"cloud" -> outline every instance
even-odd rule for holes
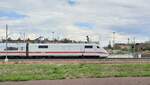
[[[14,11],[0,11],[0,18],[3,19],[11,19],[9,20],[14,19],[22,19],[26,17],[28,17],[22,14],[20,14]]]
[[[83,22],[76,22],[74,25],[80,28],[87,29],[92,29],[96,27],[95,24],[91,23]]]
[[[73,6],[76,5],[77,1],[78,0],[68,0],[69,5]]]
[[[150,1],[146,0],[127,0],[123,1],[119,0],[37,0],[1,0],[0,3],[0,10],[6,10],[1,12],[0,13],[2,13],[0,17],[0,28],[2,31],[5,27],[5,24],[9,24],[9,28],[10,32],[25,32],[29,38],[30,36],[34,37],[43,36],[51,39],[53,37],[52,36],[51,32],[55,32],[55,36],[61,38],[67,37],[72,39],[79,40],[85,40],[85,36],[87,35],[91,36],[92,40],[95,40],[100,38],[102,43],[105,45],[109,43],[107,42],[112,39],[112,32],[115,32],[114,31],[118,33],[118,42],[123,41],[121,42],[126,42],[125,38],[129,37],[133,38],[132,37],[136,36],[138,41],[142,41],[143,39],[140,37],[144,37],[144,41],[148,38],[150,30],[149,29],[150,14],[149,9],[150,11],[150,4],[149,6]]]

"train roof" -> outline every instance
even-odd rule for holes
[[[42,43],[45,44],[97,44],[95,43]],[[43,44],[41,43],[34,43],[37,44]]]
[[[31,44],[99,44],[97,43],[28,43]],[[7,43],[10,44],[26,44],[24,43]],[[1,44],[6,44],[4,43],[0,43]]]

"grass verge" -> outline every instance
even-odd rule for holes
[[[17,64],[13,65],[0,65],[0,81],[19,81],[36,80],[49,80],[64,79],[68,79],[85,78],[96,78],[113,77],[150,77],[150,64],[69,64],[59,64],[55,65],[51,64],[33,64],[29,65],[25,64]]]

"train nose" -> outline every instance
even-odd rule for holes
[[[107,56],[111,55],[107,52],[105,52],[105,55]]]
[[[105,49],[100,50],[102,51],[102,56],[107,57],[110,55]]]

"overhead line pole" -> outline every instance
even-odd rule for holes
[[[116,32],[113,32],[113,49],[115,45],[115,36]]]
[[[8,25],[6,23],[6,56],[4,61],[7,62],[8,62],[8,48],[7,50],[8,46]]]

